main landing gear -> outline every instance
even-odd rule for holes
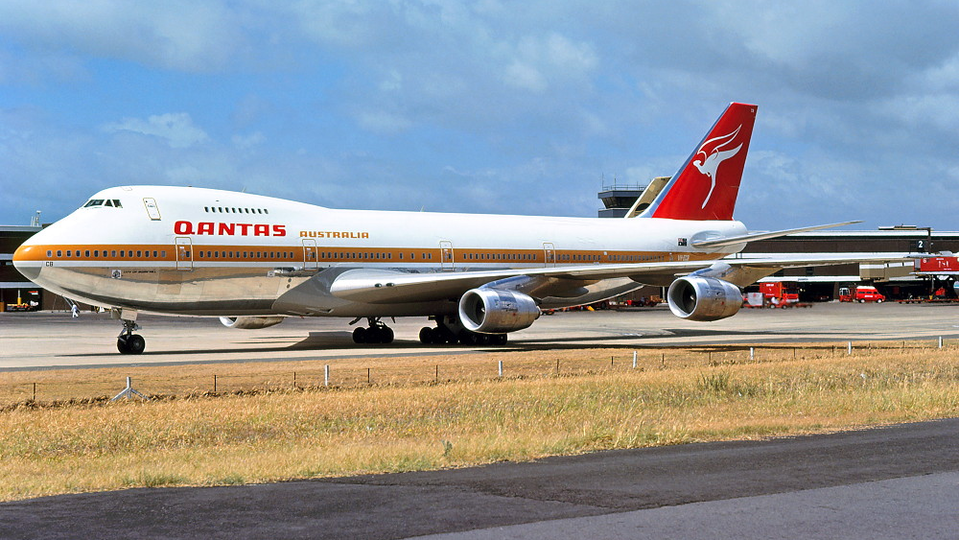
[[[354,329],[352,336],[355,343],[360,344],[388,344],[393,342],[394,338],[394,334],[393,330],[380,321],[380,317],[367,317],[368,324],[369,326],[365,328],[361,326]],[[357,318],[351,324],[358,322],[362,318]]]
[[[117,339],[117,348],[121,354],[141,354],[145,348],[145,341],[143,337],[138,334],[132,333],[141,327],[133,320],[128,320],[124,319],[123,322],[124,327]]]
[[[508,340],[508,334],[486,334],[473,332],[466,329],[455,316],[447,315],[429,317],[438,324],[435,328],[425,327],[420,330],[419,339],[424,345],[505,345]],[[352,333],[353,341],[358,344],[391,344],[394,340],[394,331],[382,322],[380,317],[367,317],[368,327],[358,326]],[[349,324],[356,324],[365,317],[358,317]]]
[[[508,334],[486,334],[469,331],[460,323],[458,319],[450,316],[437,317],[430,317],[436,320],[438,325],[434,328],[424,327],[420,330],[419,339],[425,345],[459,344],[466,345],[505,345],[508,340]]]

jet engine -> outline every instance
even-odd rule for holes
[[[220,317],[221,323],[229,328],[240,329],[259,329],[275,325],[281,323],[285,317],[271,316],[247,316],[245,317]]]
[[[667,301],[672,313],[678,317],[696,321],[713,321],[729,317],[737,313],[742,306],[743,298],[740,289],[734,284],[717,278],[694,276],[687,276],[676,279],[670,286],[667,292]]]
[[[464,327],[471,332],[497,334],[520,330],[527,328],[540,316],[540,310],[533,298],[520,292],[493,289],[480,288],[467,291],[460,300],[458,310],[460,319]]]

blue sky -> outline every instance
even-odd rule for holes
[[[653,176],[673,174],[729,101],[755,102],[760,108],[735,217],[754,229],[774,229],[853,219],[864,219],[863,229],[903,223],[958,231],[959,180],[959,4],[952,1],[669,2],[649,1],[296,1],[234,0],[141,2],[47,0],[0,2],[0,223],[25,225],[38,208],[47,222],[65,216],[100,188],[133,184],[189,185],[238,190],[344,208],[595,216],[602,182],[645,183]]]

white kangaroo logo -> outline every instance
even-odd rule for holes
[[[692,163],[701,173],[710,178],[711,184],[710,188],[702,205],[701,209],[705,208],[709,201],[716,185],[716,175],[719,165],[724,161],[731,158],[737,154],[742,147],[742,143],[731,149],[724,149],[732,144],[735,138],[738,134],[742,126],[740,124],[732,133],[707,140],[701,147]]]

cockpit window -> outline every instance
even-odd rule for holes
[[[121,200],[115,199],[91,199],[83,206],[84,208],[89,207],[95,207],[104,206],[109,207],[122,208]]]

